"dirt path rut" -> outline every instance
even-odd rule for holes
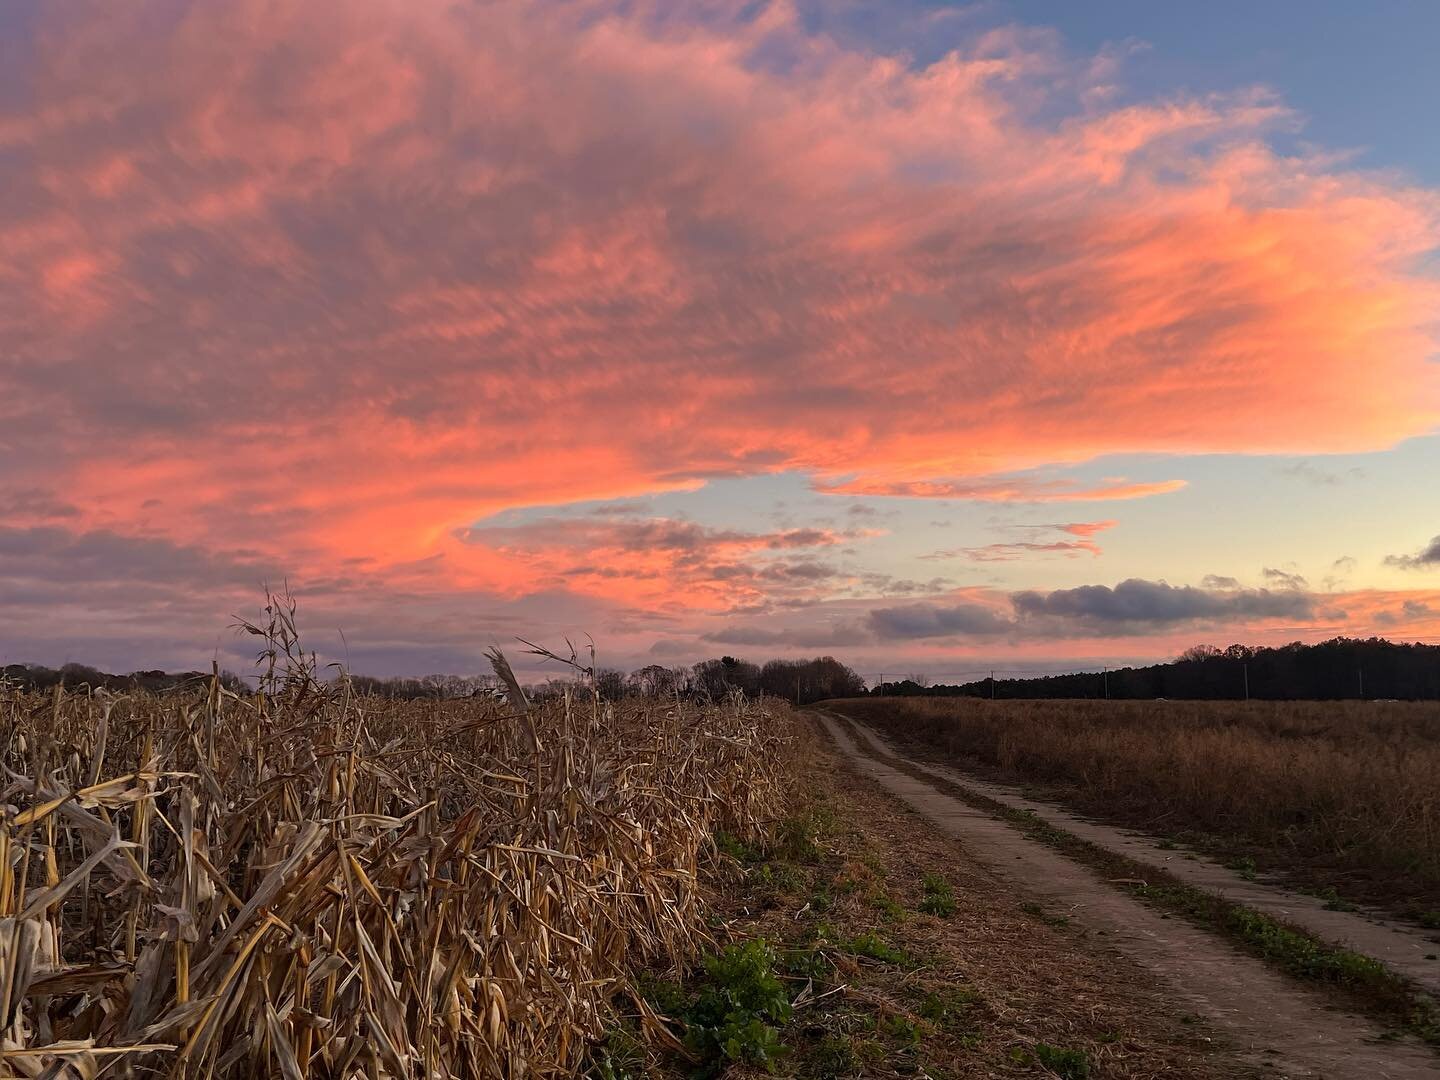
[[[882,756],[903,758],[913,767],[939,779],[965,787],[1010,808],[1028,811],[1043,821],[1102,848],[1158,869],[1192,885],[1302,927],[1326,941],[1351,948],[1379,960],[1436,996],[1440,996],[1440,946],[1422,930],[1387,918],[1378,912],[1329,910],[1320,898],[1297,893],[1263,880],[1249,880],[1217,862],[1181,851],[1161,849],[1157,838],[1091,821],[1055,805],[1031,798],[1010,787],[977,778],[958,769],[910,757],[866,724],[847,718],[869,749]]]
[[[1004,823],[886,762],[898,756],[862,725],[854,725],[865,745],[858,744],[847,728],[855,722],[818,712],[830,736],[859,772],[873,779],[947,833],[961,840],[970,855],[1015,886],[1017,892],[1043,900],[1092,932],[1100,932],[1165,985],[1166,991],[1225,1032],[1248,1058],[1274,1067],[1277,1076],[1334,1080],[1440,1078],[1440,1059],[1421,1045],[1406,1041],[1381,1041],[1383,1033],[1368,1021],[1333,1009],[1320,998],[1201,929],[1163,915],[1109,886],[1092,872]],[[950,782],[971,783],[958,775]]]

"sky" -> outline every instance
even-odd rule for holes
[[[13,1],[0,12],[0,663],[81,661],[114,671],[248,665],[253,650],[232,626],[258,611],[266,584],[293,590],[309,648],[371,675],[478,672],[489,644],[590,642],[608,666],[833,653],[868,676],[1069,670],[1165,659],[1196,643],[1276,644],[1345,634],[1440,642],[1440,147],[1433,120],[1440,9],[1428,2],[992,3],[328,0]]]

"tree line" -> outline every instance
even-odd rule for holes
[[[723,700],[735,694],[750,698],[768,695],[801,704],[832,698],[858,696],[866,691],[865,679],[830,655],[807,660],[771,660],[762,665],[728,655],[685,666],[650,665],[628,672],[613,668],[598,668],[592,678],[555,677],[526,687],[533,698],[544,698],[592,685],[601,698],[612,701],[633,697]],[[156,670],[114,676],[84,664],[70,663],[56,669],[34,664],[12,664],[0,670],[0,680],[25,688],[45,690],[61,683],[72,689],[86,686],[118,692],[137,688],[157,692],[211,678],[211,674],[197,671],[172,673]],[[449,700],[498,694],[501,686],[493,675],[434,675],[386,678],[364,675],[350,675],[351,685],[357,693],[395,699],[432,699]],[[244,693],[248,688],[243,679],[229,671],[220,672],[221,683],[231,690]]]
[[[161,692],[211,679],[214,673],[197,671],[171,672],[160,670],[142,670],[124,674],[106,673],[92,666],[73,662],[57,668],[36,664],[10,664],[0,669],[0,681],[31,690],[46,690],[62,684],[70,690],[84,687],[119,692],[138,689],[153,692]],[[248,688],[243,679],[229,670],[221,670],[219,676],[222,686],[237,693],[246,692]]]
[[[858,696],[866,691],[865,679],[830,655],[806,660],[773,660],[760,664],[728,655],[687,666],[648,665],[626,673],[622,669],[601,667],[594,670],[593,679],[566,675],[527,685],[527,693],[538,699],[592,685],[602,700],[615,701],[633,697],[723,700],[735,694],[750,698],[768,695],[801,704],[837,697]],[[498,684],[494,677],[482,675],[384,679],[357,675],[351,679],[357,691],[390,697],[412,698],[427,697],[452,698],[497,692]]]
[[[867,692],[884,696],[964,696],[1004,698],[1225,699],[1371,699],[1440,700],[1440,645],[1342,637],[1311,645],[1296,642],[1276,647],[1198,645],[1168,663],[1026,678],[983,679],[961,684],[928,684],[913,678],[882,683]],[[599,667],[590,678],[556,677],[528,685],[531,696],[542,698],[589,685],[606,701],[632,697],[722,700],[736,693],[751,699],[765,694],[799,704],[867,694],[866,680],[832,655],[803,660],[776,659],[760,664],[728,655],[685,666],[650,665],[630,671]],[[161,691],[211,678],[210,672],[149,670],[114,676],[84,664],[70,663],[58,668],[16,663],[0,669],[0,681],[33,689],[87,686],[121,692],[131,689]],[[499,682],[491,675],[436,675],[386,678],[352,674],[351,683],[358,693],[400,699],[454,699],[499,693]],[[221,683],[235,692],[245,692],[247,683],[229,670],[220,672]]]
[[[956,685],[925,685],[913,679],[882,683],[869,692],[878,696],[967,696],[1003,699],[1061,698],[1330,700],[1353,699],[1440,700],[1440,645],[1395,642],[1375,637],[1364,639],[1339,637],[1315,644],[1296,642],[1276,647],[1257,647],[1235,644],[1225,648],[1202,645],[1192,647],[1174,661],[1144,666],[1026,678],[983,679]]]

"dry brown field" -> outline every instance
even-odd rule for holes
[[[1012,780],[1037,785],[1050,795],[1097,817],[1198,844],[1250,868],[1287,873],[1309,888],[1386,904],[1432,922],[1440,905],[1440,704],[1388,702],[997,701],[969,698],[864,698],[835,703],[842,711],[912,745]]]
[[[781,813],[788,710],[736,703],[717,708],[638,702],[610,707],[585,694],[523,709],[505,701],[397,702],[353,697],[344,680],[324,684],[306,676],[274,682],[271,694],[236,696],[214,681],[163,696],[0,691],[0,758],[7,772],[0,795],[0,1002],[5,1004],[0,1076],[501,1076],[573,1074],[609,1023],[636,970],[680,970],[708,946],[701,880],[717,834],[756,839]],[[659,1023],[642,1016],[655,1040],[675,1040]]]

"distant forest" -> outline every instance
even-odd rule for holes
[[[1381,638],[1355,639],[1341,637],[1311,645],[1297,642],[1277,647],[1254,647],[1236,644],[1223,649],[1196,645],[1172,662],[1136,667],[1020,679],[985,679],[957,685],[927,685],[910,679],[880,684],[869,691],[873,695],[906,696],[968,696],[1003,699],[1076,698],[1149,699],[1297,699],[1320,700],[1357,699],[1440,700],[1440,645],[1395,643]]]
[[[85,687],[117,692],[139,689],[154,692],[168,691],[183,685],[197,685],[212,678],[213,673],[200,671],[168,672],[159,669],[137,671],[127,674],[110,674],[88,665],[72,662],[56,668],[35,664],[10,664],[0,669],[0,680],[26,689],[48,690],[61,683],[70,690]],[[236,693],[249,689],[241,678],[228,670],[219,672],[221,684]]]
[[[605,701],[636,697],[724,700],[736,693],[749,698],[767,695],[801,703],[862,695],[866,689],[865,681],[849,667],[829,655],[807,660],[773,660],[761,665],[727,655],[683,667],[647,666],[628,673],[605,667],[594,671],[594,687]],[[116,676],[79,663],[69,663],[59,668],[17,663],[0,669],[0,681],[28,689],[48,690],[62,683],[69,689],[87,687],[118,692],[135,689],[160,692],[212,678],[209,672],[168,673],[157,669]],[[499,681],[490,674],[466,676],[437,674],[427,676],[383,678],[352,674],[350,683],[358,693],[396,699],[457,699],[498,693]],[[541,700],[590,681],[569,674],[528,685],[530,697]],[[238,693],[249,689],[246,682],[230,671],[221,671],[221,684]]]
[[[722,699],[736,693],[750,698],[766,695],[804,704],[827,699],[862,696],[967,696],[1003,699],[1072,698],[1155,699],[1363,699],[1440,700],[1440,645],[1394,643],[1384,639],[1337,638],[1313,645],[1294,643],[1273,648],[1232,645],[1225,649],[1197,645],[1169,663],[1040,677],[987,679],[960,684],[931,684],[908,678],[867,688],[865,680],[847,665],[831,656],[802,660],[771,660],[762,665],[728,655],[677,668],[653,665],[630,672],[600,667],[593,682],[603,699],[618,700],[629,697]],[[0,680],[33,689],[47,689],[59,683],[120,691],[137,688],[160,691],[210,678],[210,672],[141,671],[116,676],[73,662],[57,669],[20,663],[0,669]],[[497,692],[498,680],[489,674],[380,678],[353,674],[351,683],[358,692],[385,697],[454,699]],[[556,695],[580,682],[570,673],[527,686],[534,698]],[[248,688],[245,680],[225,670],[220,681],[239,693]]]

